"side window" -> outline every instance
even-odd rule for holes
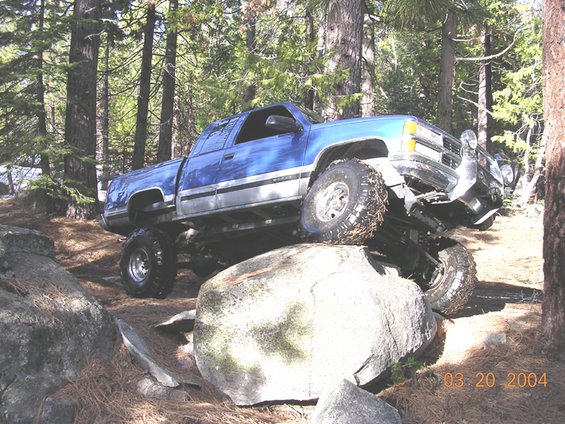
[[[206,132],[203,136],[205,138],[203,146],[199,153],[202,154],[214,151],[221,150],[224,146],[233,128],[238,121],[239,117],[235,117],[233,118],[228,118],[220,121]]]
[[[264,109],[250,113],[243,125],[236,139],[235,144],[240,144],[246,142],[281,134],[283,133],[266,127],[265,123],[268,117],[272,115],[279,115],[295,119],[294,117],[284,106],[277,106],[272,108]]]

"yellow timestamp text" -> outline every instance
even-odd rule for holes
[[[511,371],[501,375],[491,371],[486,372],[476,372],[475,375],[470,377],[466,374],[462,372],[447,372],[443,374],[443,385],[447,388],[452,388],[459,389],[469,385],[479,389],[491,389],[498,386],[514,389],[520,389],[542,387],[546,388],[548,383],[547,372],[541,372],[539,373],[535,372]]]

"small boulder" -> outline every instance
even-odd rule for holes
[[[323,393],[318,402],[315,410],[310,422],[312,424],[342,424],[346,423],[365,424],[402,424],[398,411],[383,400],[372,394],[356,386],[348,380],[342,380],[335,388]]]
[[[302,244],[275,250],[240,263],[218,274],[202,286],[198,298],[194,337],[195,360],[203,377],[229,396],[237,405],[250,405],[268,401],[317,399],[323,390],[344,378],[363,386],[380,377],[395,361],[421,351],[435,335],[436,323],[434,316],[420,289],[415,283],[387,273],[381,265],[373,261],[367,249],[360,246],[335,246]]]
[[[40,411],[44,399],[66,384],[68,380],[79,377],[89,358],[98,357],[109,359],[113,355],[116,336],[114,325],[108,312],[82,288],[78,280],[53,260],[53,242],[37,231],[13,227],[0,226],[0,263],[4,270],[0,279],[0,332],[1,336],[0,361],[0,421],[13,424],[28,423],[72,422],[73,408],[69,401],[52,399],[43,403],[43,412]]]
[[[179,333],[182,332],[191,332],[194,327],[194,323],[196,314],[196,310],[188,310],[175,315],[169,319],[161,323],[155,325],[155,328],[167,332]]]
[[[163,387],[174,388],[184,384],[200,387],[199,384],[183,376],[178,375],[160,366],[151,356],[148,348],[145,342],[132,326],[121,320],[116,318],[116,323],[121,335],[126,348],[142,368],[150,373]]]
[[[47,397],[43,403],[42,412],[39,420],[39,424],[74,424],[75,420],[75,416],[79,406],[73,400],[65,398],[57,398]]]
[[[161,384],[154,381],[150,378],[146,377],[137,382],[137,392],[146,397],[164,400],[183,401],[189,400],[189,395],[184,391],[178,388],[166,387]]]

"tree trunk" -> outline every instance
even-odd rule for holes
[[[441,50],[439,86],[439,95],[438,126],[448,132],[452,133],[452,92],[454,83],[455,63],[455,40],[457,33],[457,16],[454,11],[449,10],[442,27]]]
[[[524,189],[524,190],[520,198],[519,204],[526,205],[529,201],[541,175],[543,170],[543,160],[545,153],[546,137],[546,133],[544,133],[541,144],[538,151],[534,169],[534,173],[531,180]]]
[[[311,10],[307,8],[306,11],[306,43],[312,44],[316,39],[316,35],[314,23],[314,18]],[[314,103],[315,93],[314,89],[311,87],[306,90],[304,97],[304,106],[312,110],[314,109]]]
[[[163,88],[161,114],[160,121],[159,142],[157,158],[158,163],[171,159],[172,153],[173,116],[175,95],[175,86],[176,82],[175,73],[177,50],[177,32],[176,28],[171,28],[171,22],[170,20],[167,35],[163,82]],[[170,0],[169,5],[169,11],[171,15],[178,8],[178,0]]]
[[[102,179],[101,184],[103,190],[107,190],[109,177],[109,66],[110,46],[111,42],[109,34],[107,34],[104,59],[103,91],[102,102],[102,126],[101,130],[102,134],[101,159],[102,163]]]
[[[365,117],[374,115],[374,85],[375,65],[374,61],[375,55],[375,34],[374,25],[371,19],[367,19],[364,32],[362,56],[363,60],[362,65],[362,85],[361,90],[363,94],[361,105],[361,115]]]
[[[481,60],[479,72],[478,115],[478,138],[479,144],[486,150],[491,152],[491,136],[490,132],[492,127],[492,107],[493,103],[492,86],[492,71],[491,60]],[[491,55],[492,39],[492,33],[490,28],[486,27],[482,29],[483,57],[487,57]]]
[[[528,129],[526,135],[526,139],[525,141],[526,147],[524,151],[524,173],[522,182],[524,190],[529,184],[530,180],[530,162],[531,144],[531,140],[534,127],[534,120],[531,116],[528,125]]]
[[[254,61],[254,57],[256,49],[256,11],[250,11],[246,18],[245,26],[246,28],[246,48],[251,61]],[[255,97],[257,88],[255,84],[252,81],[246,88],[242,96],[243,108],[251,108],[251,103]]]
[[[562,68],[565,61],[565,8],[562,0],[543,0],[542,7],[543,29],[543,88],[545,131],[547,132],[546,187],[543,252],[544,262],[544,295],[542,321],[542,329],[548,343],[563,355],[565,354],[565,225],[565,157],[565,98],[563,94],[565,87]]]
[[[6,167],[6,171],[8,186],[8,193],[9,195],[13,195],[15,194],[15,190],[11,168],[11,164],[8,164]]]
[[[153,40],[156,18],[155,3],[151,1],[147,1],[147,16],[144,31],[144,40],[142,54],[141,70],[139,84],[139,90],[137,106],[136,125],[133,156],[132,161],[132,169],[139,169],[143,167],[145,162],[145,148],[147,137],[148,112],[149,104],[153,49]]]
[[[71,196],[67,204],[67,215],[74,218],[85,219],[94,217],[98,212],[96,185],[96,171],[94,163],[96,152],[96,94],[99,35],[100,0],[76,0],[74,6],[69,57],[69,66],[67,85],[67,106],[65,124],[65,143],[71,149],[72,153],[65,157],[64,172]]]
[[[43,75],[44,59],[44,50],[42,46],[38,51],[37,64],[37,93],[38,111],[37,115],[38,121],[38,135],[41,147],[40,162],[42,173],[44,175],[50,175],[50,162],[46,151],[48,147],[48,141],[47,120],[45,104],[45,88]],[[43,36],[45,13],[45,0],[41,0],[39,14],[39,33]]]
[[[329,99],[329,103],[323,114],[331,120],[358,116],[360,108],[359,99],[353,96],[360,94],[361,70],[361,56],[363,40],[363,18],[364,2],[360,0],[341,1],[337,0],[330,0],[327,18],[327,26],[325,51],[333,53],[326,66],[326,74],[337,74],[343,72],[347,72],[347,78],[337,83]]]

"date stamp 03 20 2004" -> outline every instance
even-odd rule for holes
[[[548,381],[546,372],[539,373],[533,372],[507,372],[503,377],[491,371],[487,372],[476,372],[474,377],[471,378],[467,375],[461,372],[446,372],[443,376],[443,385],[447,388],[452,388],[456,389],[461,388],[467,385],[471,385],[480,389],[490,389],[499,386],[510,388],[524,389],[526,388],[547,387]]]

